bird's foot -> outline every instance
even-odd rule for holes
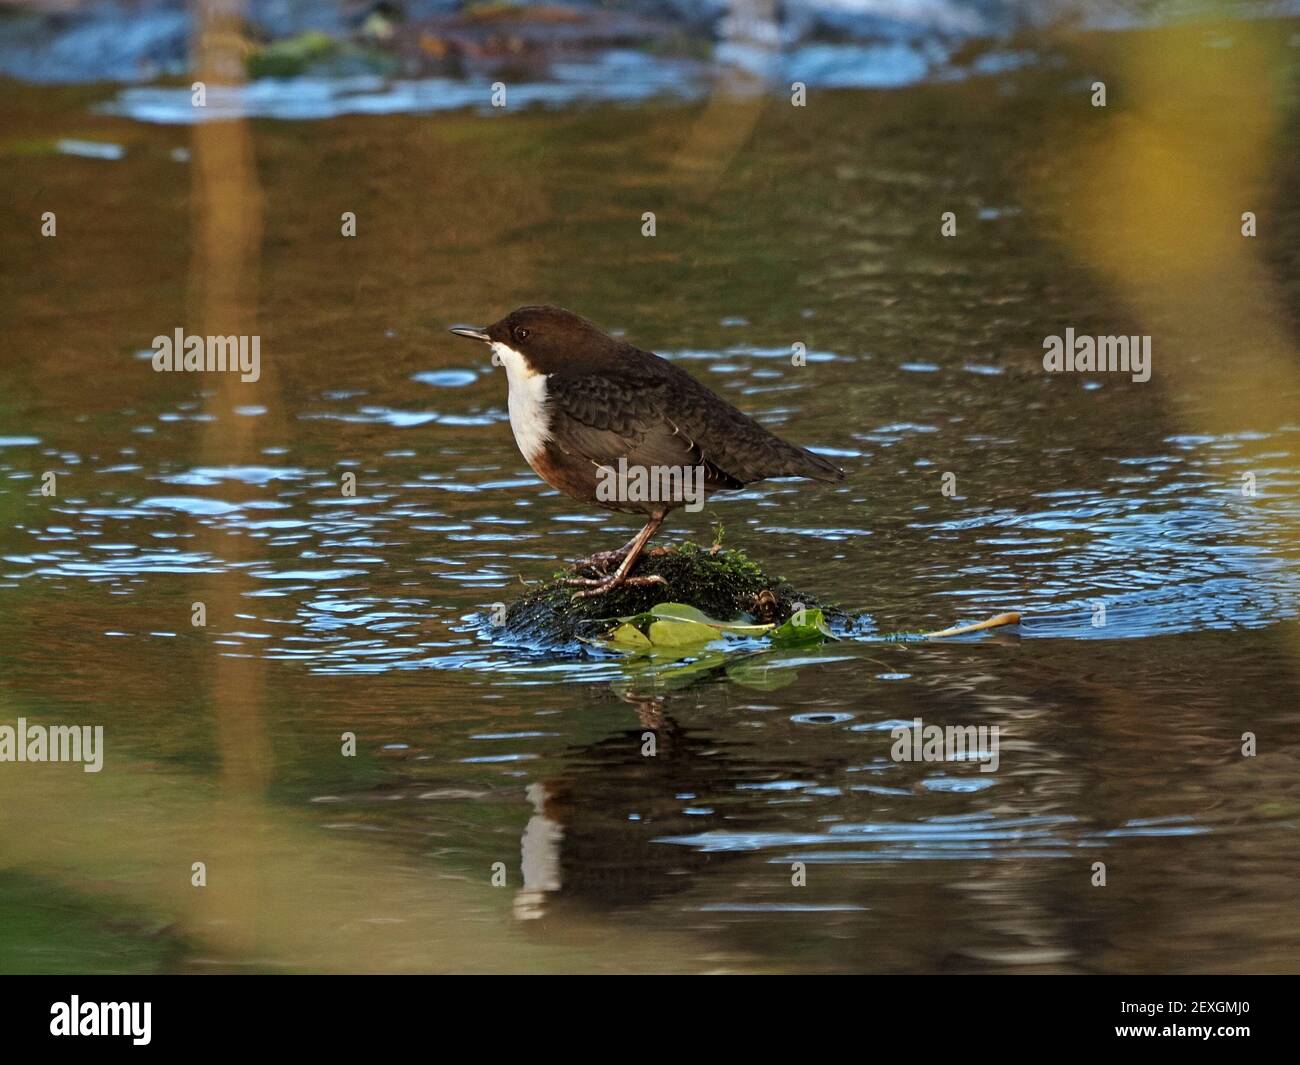
[[[665,578],[660,575],[640,576],[636,577],[624,576],[616,573],[608,577],[597,579],[576,577],[566,579],[566,584],[584,587],[584,591],[576,592],[573,598],[590,598],[602,595],[620,586],[643,586],[666,583]]]
[[[610,567],[617,564],[621,564],[628,554],[628,547],[619,549],[601,552],[574,561],[571,565],[571,569],[579,572],[586,569],[590,569],[602,574],[608,573]],[[664,546],[646,550],[642,554],[647,557],[659,557],[677,552],[676,546]]]
[[[590,568],[602,573],[607,571],[610,565],[623,562],[627,555],[629,549],[625,547],[617,550],[599,552],[573,562],[571,568],[577,571]]]

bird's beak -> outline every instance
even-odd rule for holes
[[[480,327],[468,326],[453,326],[448,330],[453,334],[477,340],[489,344],[491,340],[485,329]]]

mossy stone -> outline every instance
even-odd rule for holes
[[[640,614],[663,602],[689,603],[710,617],[725,620],[744,618],[780,624],[788,619],[798,603],[808,608],[822,606],[814,597],[799,592],[784,580],[771,576],[743,551],[701,547],[688,541],[673,551],[641,557],[633,572],[637,576],[662,575],[665,583],[621,587],[595,598],[573,598],[578,588],[563,582],[575,573],[566,570],[511,604],[495,635],[512,643],[556,649],[600,636],[607,631],[611,620]],[[848,617],[831,609],[828,615]]]

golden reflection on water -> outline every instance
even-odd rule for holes
[[[199,844],[195,858],[221,886],[196,890],[200,922],[226,940],[227,953],[255,957],[267,878],[276,874],[266,866],[268,855],[261,807],[270,770],[269,747],[262,719],[263,663],[257,657],[223,654],[220,645],[210,642],[204,667],[221,768],[208,845]],[[263,202],[257,179],[253,140],[246,119],[195,123],[192,134],[192,227],[194,232],[189,305],[197,310],[199,335],[256,337]],[[258,434],[283,424],[272,359],[263,361],[256,382],[244,382],[234,373],[216,374],[203,402],[207,416],[199,445],[200,457],[209,467],[256,462]],[[240,30],[244,4],[195,0],[195,77],[214,92],[243,82]],[[211,576],[197,593],[208,611],[208,624],[222,626],[234,623],[251,582],[242,566],[252,549],[243,537],[233,543],[209,523],[194,523],[199,548],[214,557],[227,557],[233,565],[227,573]],[[235,407],[254,401],[268,408],[265,418],[238,417]]]
[[[1095,270],[1128,307],[1140,333],[1152,336],[1155,374],[1149,402],[1165,407],[1186,433],[1247,434],[1223,492],[1244,495],[1242,477],[1278,463],[1277,445],[1268,430],[1297,422],[1300,368],[1292,318],[1264,252],[1279,223],[1288,189],[1276,177],[1287,166],[1282,134],[1296,112],[1296,86],[1290,73],[1286,36],[1273,24],[1247,22],[1197,25],[1092,42],[1090,55],[1107,73],[1110,106],[1095,112],[1095,133],[1074,139],[1050,138],[1046,149],[1067,159],[1073,178],[1048,188],[1027,190],[1041,198],[1074,255]],[[1293,512],[1258,511],[1247,504],[1238,511],[1244,534],[1259,541],[1286,541],[1294,566],[1300,566],[1300,529]],[[1277,497],[1290,489],[1261,475],[1254,486],[1260,495]],[[1256,236],[1247,234],[1246,212],[1254,216]]]

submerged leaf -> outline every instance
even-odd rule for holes
[[[685,689],[726,666],[728,658],[726,651],[696,646],[692,648],[651,650],[626,657],[621,664],[621,678],[611,683],[619,695],[636,697]]]
[[[777,669],[761,658],[755,659],[746,659],[733,663],[726,668],[726,675],[729,680],[743,687],[760,691],[774,691],[792,684],[798,677],[797,669]]]

